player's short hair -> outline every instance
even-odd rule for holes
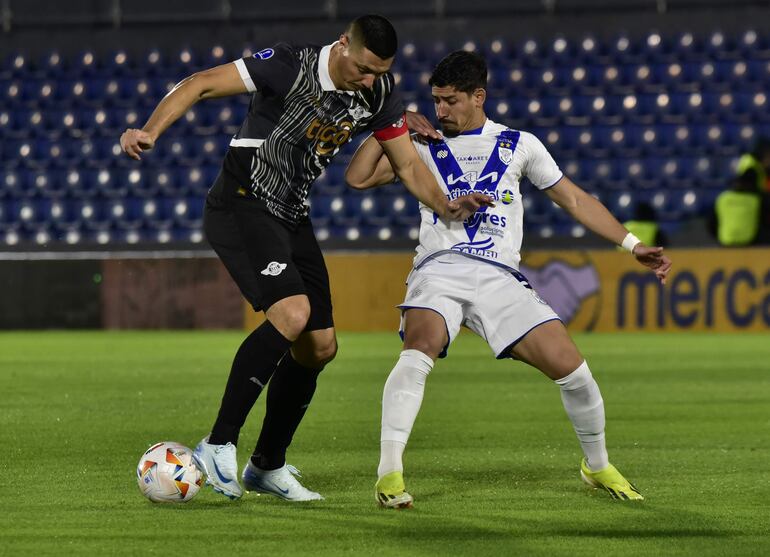
[[[461,50],[453,52],[440,61],[434,70],[429,81],[429,86],[446,87],[451,86],[457,90],[470,94],[478,88],[487,89],[487,66],[483,57],[477,53]]]
[[[359,43],[383,60],[393,57],[396,53],[398,45],[396,32],[389,20],[382,16],[374,14],[368,14],[357,18],[350,23],[346,32],[351,42]]]

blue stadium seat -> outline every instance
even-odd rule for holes
[[[592,34],[587,34],[580,39],[576,46],[575,55],[578,61],[582,64],[590,65],[595,64],[603,64],[607,62],[607,52],[605,43]]]
[[[66,59],[60,51],[56,50],[52,50],[45,53],[38,59],[37,67],[41,74],[51,79],[58,78],[64,74],[67,69]]]
[[[540,40],[533,37],[526,37],[519,40],[514,47],[515,57],[523,62],[525,66],[534,68],[542,66],[547,60],[546,51],[546,46]]]
[[[82,77],[87,77],[95,75],[97,73],[98,67],[97,53],[92,50],[84,50],[77,55],[72,61],[71,68],[73,76]]]
[[[7,53],[0,69],[1,73],[0,78],[6,78],[24,77],[32,70],[30,57],[26,53],[19,51]]]
[[[734,59],[740,56],[740,50],[735,40],[730,36],[719,30],[716,30],[705,37],[704,44],[704,53],[711,59],[717,60]]]
[[[341,197],[336,195],[330,195],[315,193],[310,197],[310,217],[315,227],[326,227],[330,225],[331,221],[332,205],[332,201]]]
[[[133,71],[129,53],[123,49],[119,49],[112,52],[105,57],[103,61],[103,68],[104,72],[112,77],[118,77],[127,75]]]
[[[419,212],[419,205],[417,200],[412,196],[408,194],[395,194],[389,198],[385,198],[382,202],[391,212],[393,226],[397,227],[404,226],[418,226],[420,221]]]
[[[24,191],[26,188],[26,170],[15,168],[8,168],[0,171],[0,197],[14,198],[22,196]]]

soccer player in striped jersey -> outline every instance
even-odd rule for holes
[[[379,505],[396,508],[412,506],[413,499],[404,486],[402,456],[423,397],[426,380],[437,358],[443,357],[462,325],[469,328],[486,340],[497,358],[519,359],[539,369],[559,386],[564,408],[573,425],[584,454],[580,467],[581,478],[592,486],[604,488],[616,499],[641,500],[643,495],[609,463],[605,442],[605,417],[602,396],[588,366],[557,315],[518,270],[523,232],[523,208],[518,182],[524,176],[584,226],[613,243],[624,246],[643,265],[652,269],[663,283],[672,264],[659,247],[647,247],[626,230],[601,203],[564,176],[542,143],[534,135],[490,121],[485,114],[487,70],[482,56],[458,50],[439,62],[430,80],[436,111],[443,133],[438,139],[416,142],[418,153],[434,174],[448,199],[480,191],[495,199],[495,207],[483,207],[465,222],[443,222],[428,206],[421,205],[420,240],[401,310],[404,348],[386,382],[382,402],[381,454],[375,493]],[[346,179],[352,187],[362,189],[392,182],[397,175],[375,138],[368,138],[357,151],[347,168]]]
[[[240,430],[258,396],[269,382],[264,422],[256,447],[241,476],[247,490],[268,493],[290,501],[321,499],[320,495],[303,487],[296,479],[296,469],[286,464],[286,450],[315,393],[317,376],[337,351],[327,270],[308,215],[307,197],[312,183],[353,135],[371,130],[406,187],[442,219],[464,219],[490,200],[477,192],[448,201],[409,141],[403,106],[389,71],[397,48],[396,32],[387,19],[371,14],[354,20],[336,42],[325,46],[278,44],[233,62],[194,74],[180,82],[159,104],[142,129],[127,129],[120,138],[125,154],[138,160],[144,151],[152,148],[163,132],[199,100],[245,93],[252,95],[248,113],[238,133],[232,139],[221,170],[206,199],[203,225],[208,240],[255,311],[265,311],[266,321],[246,338],[235,355],[217,418],[209,435],[198,444],[194,455],[215,490],[233,499],[243,495],[238,479],[236,448]]]

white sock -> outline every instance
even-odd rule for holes
[[[605,442],[605,415],[603,401],[598,385],[594,379],[585,360],[577,369],[565,377],[554,382],[560,386],[563,405],[571,421],[586,458],[589,469],[597,471],[607,467],[609,463]]]
[[[398,361],[388,377],[383,391],[381,433],[381,455],[378,470],[378,477],[394,471],[403,471],[402,455],[418,413],[422,402],[426,379],[434,364],[433,360],[418,350],[410,349],[402,351]]]

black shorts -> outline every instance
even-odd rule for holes
[[[276,302],[289,296],[303,294],[308,297],[312,310],[305,331],[325,329],[333,326],[332,309],[328,272],[309,219],[300,222],[295,228],[269,213],[261,202],[251,196],[223,190],[218,183],[207,196],[204,213],[204,231],[209,242],[246,298],[256,311],[266,310]]]

